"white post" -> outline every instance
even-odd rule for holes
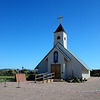
[[[21,88],[20,85],[20,81],[18,79],[18,87],[16,88]]]
[[[6,81],[6,77],[5,79],[5,86],[3,87],[7,87]]]

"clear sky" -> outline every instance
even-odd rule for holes
[[[92,69],[100,69],[100,0],[0,0],[0,69],[5,68],[12,68],[21,69],[22,65],[25,68],[30,69],[34,69],[34,68],[50,50],[53,48],[54,34],[53,32],[56,30],[60,23],[61,22],[57,19],[60,15],[64,17],[62,20],[62,25],[68,36],[68,48],[72,51],[84,62]]]

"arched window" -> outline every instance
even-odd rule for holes
[[[56,50],[54,53],[54,61],[55,63],[58,62],[58,52]]]
[[[60,38],[60,36],[58,36],[57,39],[58,41]]]

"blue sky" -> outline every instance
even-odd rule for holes
[[[59,26],[60,22],[57,18],[59,17],[59,15],[63,16],[62,23],[63,27],[66,32],[68,36],[68,48],[72,51],[80,58],[92,69],[100,69],[100,0],[0,0],[0,69],[5,68],[14,68],[21,69],[23,65],[24,67],[25,68],[30,69],[34,69],[34,68],[41,60],[52,48],[53,47],[54,35],[53,33],[56,29]]]

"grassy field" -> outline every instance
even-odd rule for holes
[[[6,81],[15,81],[15,76],[0,76],[0,82],[4,82],[6,78]],[[26,79],[28,76],[30,75],[26,75]]]
[[[15,81],[15,76],[0,76],[0,82],[4,82],[6,78],[6,81]]]
[[[9,78],[15,78],[15,76],[0,76],[0,79]]]

